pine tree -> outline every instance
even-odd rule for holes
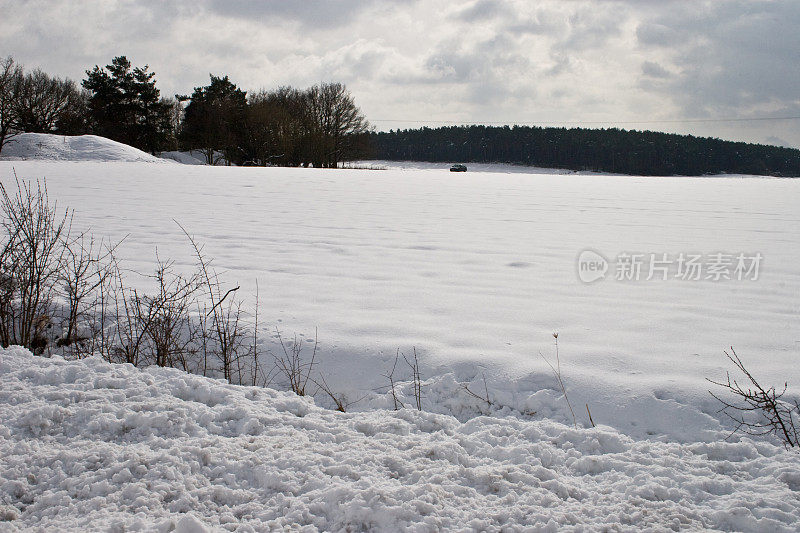
[[[204,155],[208,164],[214,164],[223,158],[229,163],[241,163],[243,159],[242,138],[246,128],[247,102],[246,93],[229,80],[228,76],[220,77],[210,75],[211,82],[208,86],[196,87],[190,97],[179,97],[183,100],[189,100],[185,113],[180,135],[181,144],[184,148],[200,150]]]
[[[154,153],[168,146],[173,135],[172,126],[172,109],[168,101],[160,98],[160,92],[156,87],[155,73],[148,71],[148,66],[132,68],[130,61],[124,56],[114,57],[111,64],[103,68],[96,66],[90,71],[86,71],[88,77],[81,83],[90,93],[88,107],[89,120],[91,129],[96,134]]]

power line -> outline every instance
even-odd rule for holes
[[[567,120],[561,121],[466,121],[444,120],[415,120],[393,119],[370,119],[370,122],[397,123],[432,124],[484,125],[521,125],[562,124],[592,125],[609,124],[654,124],[677,123],[713,123],[763,121],[775,121],[800,120],[800,116],[788,116],[786,117],[762,117],[740,118],[713,118],[705,119],[699,118],[658,120],[598,121],[571,121]]]

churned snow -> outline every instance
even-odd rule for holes
[[[174,370],[109,364],[98,358],[70,361],[35,357],[19,347],[0,352],[0,527],[4,532],[30,529],[179,532],[292,530],[349,531],[506,530],[557,531],[671,529],[794,531],[800,526],[800,467],[796,453],[769,443],[751,441],[678,444],[632,439],[611,428],[576,429],[553,421],[478,417],[463,423],[449,416],[411,410],[340,413],[320,408],[307,399],[276,390],[235,386]]]

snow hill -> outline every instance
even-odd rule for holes
[[[102,137],[93,135],[71,136],[65,136],[48,134],[24,133],[11,138],[10,143],[3,147],[0,159],[7,160],[49,160],[72,161],[114,161],[164,163],[166,160],[151,155],[133,147]]]
[[[453,417],[409,410],[339,413],[319,408],[309,399],[269,389],[240,387],[167,369],[111,365],[96,357],[72,362],[35,357],[20,347],[0,351],[0,530],[119,531],[203,532],[208,531],[353,531],[516,530],[545,531],[706,529],[711,530],[796,531],[800,526],[800,464],[795,453],[769,443],[750,441],[682,444],[635,440],[610,428],[576,429],[556,422],[480,417],[461,423]]]

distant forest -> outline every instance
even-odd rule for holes
[[[596,129],[513,126],[493,127],[476,125],[373,132],[370,137],[377,159],[457,163],[509,163],[551,168],[596,171],[640,175],[694,175],[730,173],[799,177],[800,173],[800,150],[787,148],[649,131],[632,131],[617,129]]]

